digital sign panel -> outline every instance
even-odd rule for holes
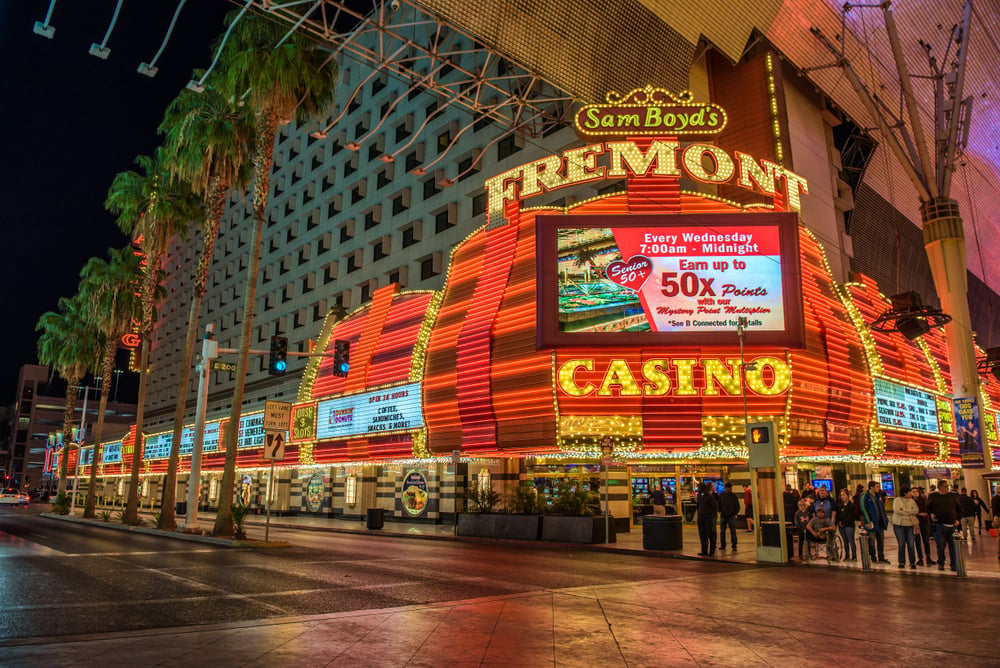
[[[928,433],[939,433],[938,415],[935,397],[930,393],[913,388],[879,377],[873,377],[876,418],[881,427],[904,429]]]
[[[317,439],[323,440],[365,435],[378,435],[382,433],[415,430],[423,427],[421,408],[421,387],[419,382],[396,387],[323,401],[318,404]]]
[[[653,344],[734,345],[739,318],[746,318],[747,345],[780,345],[799,348],[804,343],[797,215],[789,213],[581,216],[538,216],[539,334],[541,345],[636,343]]]

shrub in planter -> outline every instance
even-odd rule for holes
[[[550,513],[556,515],[583,516],[594,516],[593,504],[597,499],[597,495],[583,490],[580,486],[572,486],[568,481],[560,481],[556,487]]]
[[[501,495],[490,487],[485,487],[475,484],[466,490],[466,497],[468,504],[469,512],[476,513],[492,513],[500,504],[501,500]]]
[[[66,492],[64,491],[59,493],[56,499],[52,504],[52,512],[61,515],[68,515],[70,511],[70,501]]]
[[[543,504],[540,499],[534,486],[525,483],[520,485],[507,499],[507,506],[512,513],[523,515],[537,515],[543,513]]]

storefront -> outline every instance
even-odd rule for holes
[[[747,481],[745,423],[773,420],[779,433],[784,483],[845,489],[879,478],[888,490],[959,472],[960,458],[944,336],[938,328],[912,340],[896,332],[874,332],[866,326],[888,306],[877,284],[862,275],[844,285],[833,280],[823,247],[800,214],[800,199],[808,196],[808,182],[772,160],[699,142],[719,131],[717,125],[692,136],[628,136],[598,141],[488,178],[489,222],[452,250],[445,288],[439,292],[400,291],[395,284],[376,291],[370,303],[339,320],[328,317],[318,346],[331,352],[337,340],[350,342],[351,368],[346,378],[335,374],[330,357],[311,360],[292,411],[285,462],[275,468],[279,512],[358,517],[373,506],[410,521],[451,521],[469,484],[488,484],[507,495],[521,482],[532,483],[544,499],[561,479],[589,490],[603,485],[599,443],[609,437],[614,447],[608,482],[612,513],[629,518],[635,501],[660,485],[680,511],[687,510],[696,484],[733,482],[738,494]],[[258,508],[270,482],[259,459],[263,435],[260,414],[250,414],[239,422],[239,499]],[[601,180],[621,182],[624,190],[564,207],[529,207],[531,196],[571,185]],[[227,420],[206,427],[203,495],[213,506]],[[983,439],[997,454],[1000,381],[984,377],[980,402],[987,429]],[[144,475],[155,477],[164,470],[171,434],[146,436]],[[106,449],[102,475],[126,473],[131,455],[128,443]],[[193,438],[190,426],[181,439],[182,470],[186,470]],[[738,336],[739,318],[746,318],[745,338]],[[741,201],[717,194],[737,190]]]

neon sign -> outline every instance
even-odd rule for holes
[[[612,136],[637,136],[644,135],[661,136],[707,137],[722,132],[728,119],[722,107],[713,103],[695,103],[692,91],[684,91],[676,95],[664,89],[647,86],[622,96],[609,92],[606,97],[608,104],[593,104],[583,106],[574,118],[578,136],[586,140],[600,139]]]

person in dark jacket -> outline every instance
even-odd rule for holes
[[[923,565],[922,561],[926,559],[927,565],[935,565],[930,548],[930,544],[931,526],[928,514],[926,510],[927,498],[922,487],[916,488],[917,493],[916,500],[918,507],[918,526],[920,535],[916,543],[918,558],[917,566]]]
[[[726,549],[726,529],[729,527],[732,549],[737,550],[737,537],[735,523],[740,510],[740,505],[738,497],[732,492],[732,483],[726,481],[719,503],[719,509],[721,520],[720,524],[719,543],[721,551]]]
[[[978,490],[970,490],[970,497],[975,504],[975,515],[979,533],[981,536],[983,525],[982,517],[984,510],[988,516],[991,509],[987,506],[979,495]]]
[[[846,488],[840,490],[840,498],[837,510],[837,525],[844,544],[844,560],[849,561],[856,561],[857,557],[857,548],[855,540],[855,534],[856,524],[858,517],[857,510]]]
[[[926,508],[934,528],[934,537],[937,548],[937,565],[939,570],[944,570],[944,555],[945,545],[948,546],[951,570],[956,571],[956,550],[952,538],[955,531],[960,525],[960,520],[962,513],[959,502],[958,495],[950,491],[948,481],[942,480],[939,484],[936,492],[929,494]]]
[[[698,556],[714,556],[716,548],[716,526],[719,507],[714,492],[707,483],[701,483],[697,500],[697,519],[701,550]]]
[[[977,540],[975,528],[976,516],[976,505],[974,500],[970,497],[966,488],[961,488],[959,499],[959,504],[961,512],[961,520],[962,530],[967,540],[975,541]]]
[[[879,481],[870,481],[866,492],[861,495],[860,509],[863,525],[869,534],[869,553],[873,562],[890,564],[884,553],[884,533],[888,526],[888,518],[885,508],[885,497],[881,490],[881,485]]]
[[[786,522],[792,522],[798,506],[799,496],[798,491],[793,488],[791,484],[787,484],[783,496],[783,502]]]

